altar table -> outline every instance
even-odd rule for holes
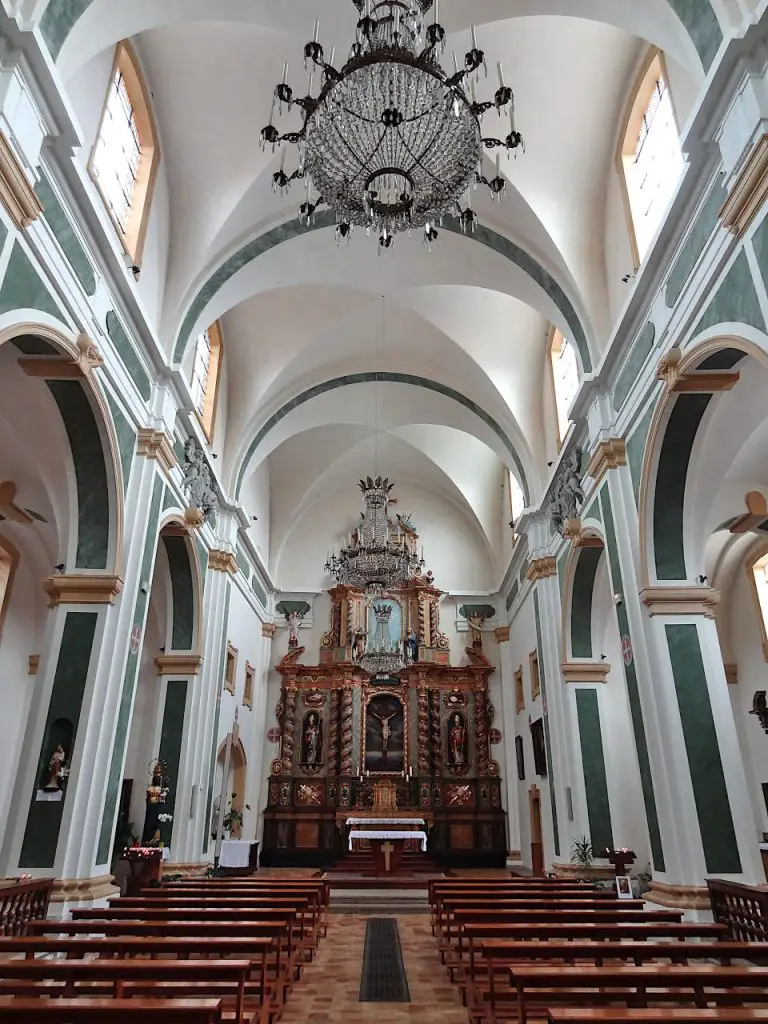
[[[258,843],[246,840],[230,840],[222,840],[219,858],[219,867],[228,873],[248,874],[257,869]]]
[[[381,817],[369,815],[365,817],[350,817],[346,819],[346,824],[353,827],[362,825],[373,826],[390,826],[397,825],[422,826],[426,825],[425,819],[417,817]]]
[[[390,841],[399,840],[420,840],[422,853],[426,851],[427,845],[427,833],[422,830],[414,830],[410,831],[387,829],[351,829],[349,833],[349,850],[353,849],[353,841],[357,839]]]

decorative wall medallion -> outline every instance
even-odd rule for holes
[[[279,727],[275,726],[268,730],[267,735],[267,740],[272,743],[277,743],[280,741],[282,733]]]
[[[498,729],[494,728],[489,731],[489,742],[493,745],[497,745],[501,743],[503,738],[503,733]]]
[[[306,706],[312,708],[318,708],[324,705],[325,701],[325,696],[322,692],[315,690],[308,691],[303,694],[303,701]]]
[[[463,806],[468,807],[474,805],[474,797],[471,785],[448,784],[445,788],[445,802],[447,806]]]
[[[297,786],[296,795],[296,804],[302,806],[321,806],[324,802],[324,787],[320,784],[301,783]]]

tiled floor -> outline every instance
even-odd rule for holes
[[[417,1021],[421,1024],[467,1024],[467,1014],[439,959],[436,941],[430,932],[428,915],[410,915],[398,917],[400,939],[411,996],[411,1003],[358,1003],[366,917],[355,915],[330,915],[328,931],[313,962],[304,969],[301,979],[292,990],[280,1024],[335,1024],[338,1020],[348,1024],[400,1024]]]

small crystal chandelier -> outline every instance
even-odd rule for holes
[[[335,552],[328,556],[324,570],[340,583],[365,590],[368,595],[376,596],[412,578],[423,568],[424,562],[408,545],[404,534],[399,534],[386,513],[390,492],[394,486],[386,478],[370,476],[360,482],[365,508],[360,525],[350,534],[337,556]]]
[[[298,167],[288,175],[283,151],[280,169],[273,174],[273,190],[284,192],[296,178],[305,180],[306,197],[300,208],[300,219],[309,226],[318,207],[324,203],[336,214],[336,241],[348,241],[355,225],[377,233],[380,251],[390,249],[397,233],[423,227],[425,245],[431,248],[445,213],[457,215],[462,231],[474,231],[478,219],[469,200],[463,209],[459,200],[469,188],[485,183],[493,198],[500,199],[506,188],[498,154],[502,148],[509,153],[525,147],[522,136],[515,126],[514,96],[498,64],[499,86],[491,101],[478,101],[475,90],[480,67],[487,73],[484,51],[479,48],[475,29],[471,29],[470,47],[461,66],[453,53],[453,74],[445,71],[438,60],[445,47],[445,30],[439,23],[439,0],[353,0],[359,16],[350,55],[340,70],[334,67],[334,51],[326,62],[316,20],[313,39],[304,46],[304,67],[310,71],[306,96],[297,96],[287,81],[288,65],[284,64],[282,81],[274,89],[270,122],[261,131],[262,148],[288,142],[298,146]],[[281,134],[273,122],[275,107],[290,110],[295,104],[303,113],[299,129]],[[480,121],[492,107],[509,120],[500,138],[484,136]],[[489,180],[481,170],[484,147],[497,150],[496,174]],[[434,8],[434,21],[425,26],[427,13]],[[320,91],[312,96],[316,72]]]
[[[392,642],[389,631],[389,625],[392,613],[392,604],[374,604],[373,609],[376,620],[376,625],[373,639],[357,662],[369,675],[380,678],[390,676],[401,670],[405,665],[405,661],[402,643]]]

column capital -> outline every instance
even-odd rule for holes
[[[152,428],[139,428],[137,435],[137,453],[149,459],[156,459],[166,471],[170,472],[178,463],[171,441],[165,431]]]
[[[663,615],[674,616],[692,616],[701,615],[714,620],[721,595],[719,590],[709,587],[682,584],[677,586],[658,585],[644,588],[640,592],[640,598],[648,609],[651,616]]]
[[[276,624],[272,622],[262,622],[261,626],[261,630],[262,636],[270,639],[274,637],[277,629]]]
[[[34,222],[43,211],[42,205],[25,174],[21,164],[4,132],[0,131],[0,202],[17,228],[24,229]]]
[[[43,582],[43,589],[49,596],[49,607],[55,607],[62,604],[113,604],[123,586],[123,578],[114,575],[76,574],[54,575]]]
[[[579,662],[561,663],[560,668],[565,683],[605,683],[611,667],[607,662],[586,662]]]
[[[554,556],[546,556],[533,559],[529,564],[526,574],[526,579],[530,581],[534,581],[557,575],[557,565]]]
[[[155,663],[158,669],[158,675],[178,675],[182,676],[195,675],[199,673],[203,663],[203,654],[172,653],[170,654],[163,654],[155,658]]]
[[[597,485],[609,469],[614,469],[627,464],[626,441],[622,438],[609,438],[598,443],[592,455],[584,475],[591,477]]]
[[[228,551],[213,549],[208,553],[208,568],[214,571],[226,572],[232,575],[236,575],[238,571],[238,565],[234,554]]]
[[[508,642],[510,639],[510,628],[508,625],[496,628],[493,632],[498,643]]]

